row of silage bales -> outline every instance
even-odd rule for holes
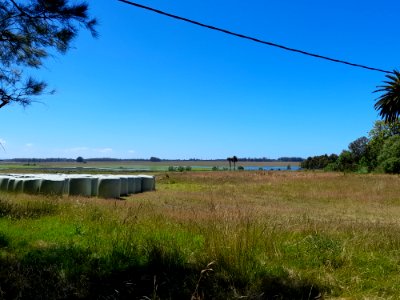
[[[14,192],[22,192],[30,194],[47,194],[60,195],[65,194],[73,196],[77,195],[89,197],[94,196],[105,198],[117,198],[131,194],[155,190],[155,176],[139,175],[135,176],[131,175],[125,175],[121,176],[115,175],[71,175],[59,174],[55,175],[45,174],[36,174],[28,175],[10,174],[0,176],[0,190]]]

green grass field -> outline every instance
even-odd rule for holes
[[[52,197],[0,194],[0,299],[59,299],[72,298],[117,299],[400,299],[400,176],[364,175],[310,172],[258,172],[208,172],[158,173],[157,178],[157,191],[133,195],[119,201],[77,197]]]

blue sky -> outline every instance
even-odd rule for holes
[[[351,67],[296,54],[191,25],[159,15],[113,0],[91,1],[91,14],[100,20],[98,39],[93,39],[88,32],[82,31],[69,52],[46,61],[46,68],[34,73],[57,91],[55,95],[41,97],[40,102],[25,108],[15,105],[0,109],[1,130],[0,135],[5,151],[0,148],[0,158],[31,157],[86,157],[147,158],[153,156],[169,159],[201,158],[206,159],[223,158],[234,155],[241,157],[256,157],[307,156],[341,152],[356,138],[367,135],[378,115],[373,106],[377,94],[372,93],[385,78],[385,74]],[[374,1],[370,0],[304,1],[212,1],[208,0],[182,1],[141,0],[139,3],[205,23],[272,42],[352,62],[390,70],[400,68],[400,28],[397,24],[400,0]]]

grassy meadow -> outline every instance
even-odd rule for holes
[[[132,195],[121,200],[111,200],[77,197],[48,197],[0,193],[0,299],[83,299],[309,299],[400,299],[400,177],[387,175],[366,175],[313,172],[278,172],[274,171],[226,172],[160,172],[157,176],[157,191]]]

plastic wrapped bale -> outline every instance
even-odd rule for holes
[[[41,181],[39,191],[41,194],[54,195],[61,195],[63,194],[65,181],[62,177],[61,179],[55,178],[43,178]]]
[[[98,197],[107,198],[120,198],[121,182],[120,178],[116,177],[100,177],[98,183]]]
[[[65,177],[64,180],[64,185],[63,194],[64,194],[68,195],[69,193],[69,187],[70,179],[69,177]]]
[[[16,179],[12,177],[8,180],[7,191],[12,192],[14,191],[14,184]]]
[[[23,183],[24,179],[22,178],[15,178],[14,183],[13,191],[18,193],[22,193],[23,191]]]
[[[90,178],[91,182],[91,196],[97,196],[98,194],[98,188],[99,178],[97,177],[92,177]]]
[[[23,192],[29,194],[38,194],[40,189],[41,179],[39,178],[25,178],[23,182]]]
[[[126,196],[128,193],[128,178],[126,177],[122,177],[122,176],[120,177],[121,185],[120,196]]]
[[[133,176],[129,176],[127,177],[128,181],[128,193],[130,194],[134,194],[135,192],[135,177]]]
[[[87,177],[72,177],[70,178],[69,179],[69,195],[74,195],[87,196],[87,197],[91,196],[91,188],[92,186],[91,179]]]
[[[150,191],[154,191],[155,189],[155,178],[154,176],[140,175],[140,176],[142,180],[142,185],[141,183],[142,188],[142,192]]]
[[[8,187],[8,184],[10,177],[3,176],[5,177],[0,177],[0,190],[3,191],[7,191]]]
[[[134,176],[134,183],[135,189],[135,193],[138,193],[142,192],[142,180],[141,176]]]

